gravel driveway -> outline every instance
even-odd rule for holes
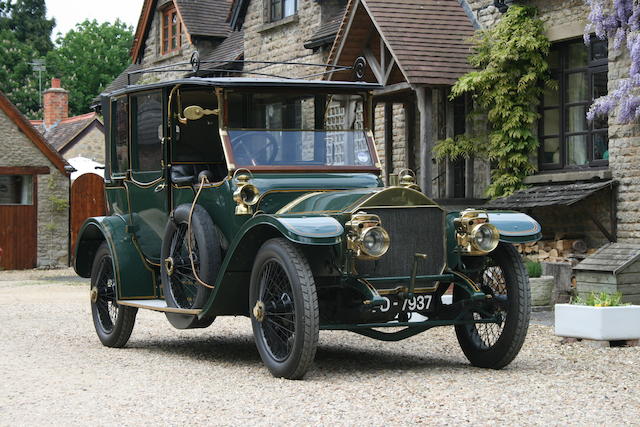
[[[125,349],[109,349],[99,344],[91,320],[87,281],[77,279],[69,269],[55,272],[0,273],[0,338],[3,345],[0,355],[0,425],[240,425],[395,425],[419,423],[501,425],[508,424],[636,424],[640,422],[640,348],[596,348],[580,343],[562,345],[545,321],[532,322],[526,344],[515,362],[501,372],[470,367],[463,355],[451,328],[438,328],[398,343],[381,343],[347,332],[322,332],[316,362],[304,381],[290,381],[273,378],[262,365],[253,342],[250,323],[246,318],[220,318],[207,330],[174,331],[162,314],[140,310],[130,342]]]

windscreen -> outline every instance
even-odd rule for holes
[[[374,166],[374,160],[363,128],[364,120],[363,96],[350,94],[317,94],[313,95],[294,93],[229,93],[228,100],[229,136],[236,166]]]

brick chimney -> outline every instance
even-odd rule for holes
[[[45,127],[50,127],[59,121],[68,117],[68,99],[69,95],[67,91],[61,87],[61,83],[59,78],[52,78],[51,87],[44,92],[43,97],[44,121]]]

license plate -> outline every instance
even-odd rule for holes
[[[385,313],[391,311],[404,312],[408,313],[415,312],[424,312],[429,310],[431,306],[433,296],[429,294],[422,294],[418,295],[414,295],[412,298],[402,299],[393,298],[393,300],[383,296],[385,303],[379,307],[380,312]]]

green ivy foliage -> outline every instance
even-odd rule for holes
[[[512,5],[496,26],[490,29],[478,31],[475,37],[473,55],[468,59],[475,70],[468,73],[458,79],[451,92],[451,99],[468,93],[472,96],[475,108],[486,114],[491,128],[488,138],[473,138],[467,135],[438,142],[435,148],[436,157],[440,159],[447,157],[451,158],[477,156],[487,158],[495,162],[491,183],[487,190],[487,196],[493,198],[506,196],[524,187],[523,180],[537,169],[530,161],[530,155],[536,151],[539,143],[532,130],[539,115],[536,110],[544,85],[553,86],[547,60],[551,44],[544,34],[543,23],[539,18],[535,7]]]

